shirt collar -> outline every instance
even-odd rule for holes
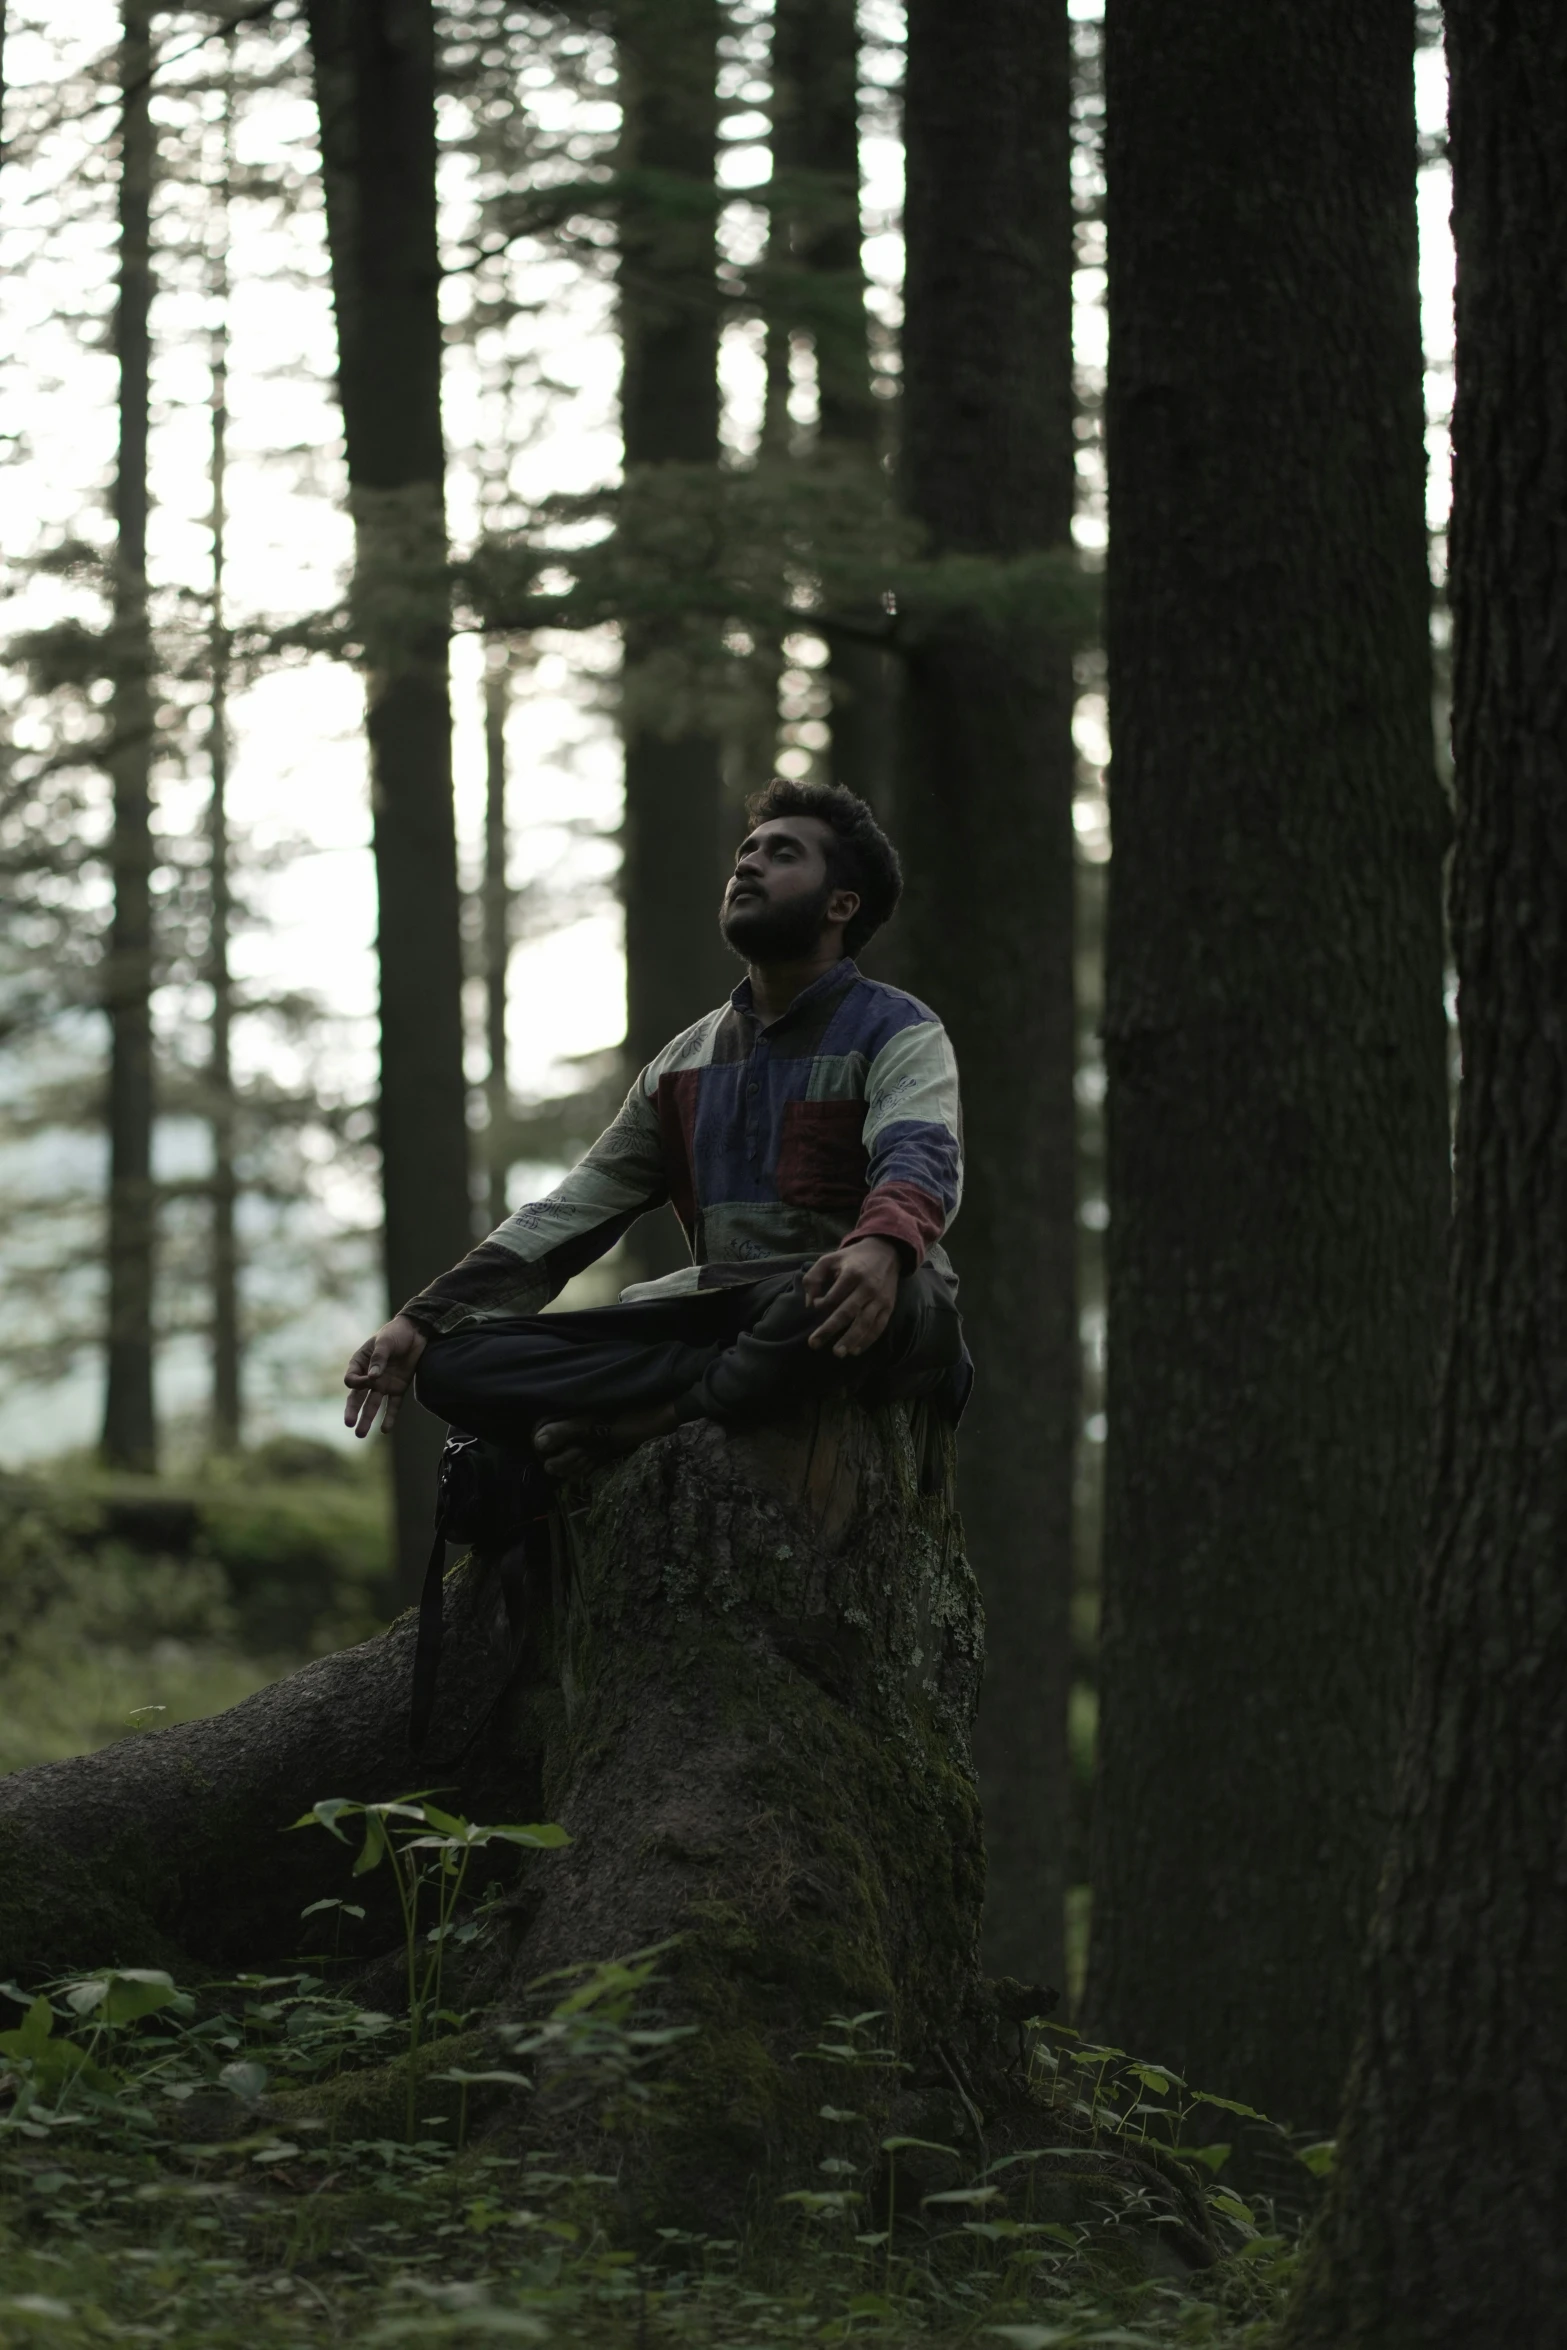
[[[852,957],[845,956],[806,987],[778,1019],[768,1025],[775,1027],[794,1016],[801,1008],[826,996],[860,977],[857,964]],[[759,1018],[753,1007],[751,982],[748,971],[733,991],[730,1000],[732,1007],[739,1013],[754,1019]]]

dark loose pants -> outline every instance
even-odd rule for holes
[[[416,1374],[418,1399],[438,1417],[508,1449],[527,1445],[540,1421],[567,1418],[602,1420],[675,1403],[682,1419],[709,1417],[731,1426],[761,1419],[794,1401],[846,1389],[868,1404],[931,1395],[956,1419],[971,1379],[959,1315],[940,1281],[923,1269],[901,1281],[889,1327],[864,1355],[843,1359],[807,1343],[821,1315],[804,1300],[801,1272],[782,1273],[748,1284],[569,1313],[510,1319],[430,1340]]]

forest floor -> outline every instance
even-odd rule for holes
[[[437,2041],[426,2046],[413,2107],[401,2106],[408,2018],[359,2006],[327,1949],[287,1972],[178,1989],[167,1977],[99,1972],[38,1989],[0,1982],[0,2350],[148,2341],[180,2350],[507,2340],[631,2349],[772,2350],[804,2343],[1081,2345],[1262,2344],[1272,2335],[1297,2259],[1297,2223],[1228,2186],[1223,2148],[1185,2149],[1223,2251],[1214,2266],[1191,2271],[1165,2246],[1157,2212],[1112,2195],[1077,2224],[1037,2217],[968,2153],[950,2149],[950,2180],[889,2228],[875,2201],[887,2159],[857,2123],[850,2063],[840,2104],[822,2106],[824,2156],[817,2172],[768,2198],[745,2242],[666,2232],[653,2244],[619,2242],[612,2188],[468,2127],[470,2086]],[[184,1481],[104,1480],[87,1470],[0,1480],[0,1770],[14,1769],[221,1708],[285,1670],[384,1622],[385,1503],[379,1480],[315,1447],[288,1447]],[[1180,2137],[1197,2104],[1173,2075],[1057,2035],[1033,2044],[1077,2121],[1109,2146]],[[610,2109],[650,2061],[636,2033],[647,1969],[599,1969],[541,2015]],[[1274,2134],[1275,2173],[1288,2185],[1329,2158]],[[330,1903],[301,1941],[334,1942]],[[427,2026],[454,2035],[477,2019],[430,2015]]]
[[[1112,2196],[1079,2225],[1003,2217],[996,2181],[953,2148],[953,2181],[887,2227],[871,2201],[874,2156],[851,2108],[823,2107],[837,2153],[797,2187],[770,2197],[746,2243],[666,2230],[632,2250],[615,2241],[610,2186],[466,2128],[469,2082],[431,2046],[411,2124],[385,2135],[349,2135],[375,2103],[354,2101],[355,2078],[406,2079],[406,2069],[378,2062],[406,2033],[406,2020],[362,2009],[308,1972],[177,1992],[167,1978],[100,1973],[28,1999],[8,1985],[13,2021],[0,2035],[0,2344],[42,2350],[135,2340],[180,2350],[510,2340],[623,2349],[777,2350],[807,2342],[950,2346],[1262,2344],[1271,2337],[1297,2258],[1294,2237],[1204,2168],[1222,2254],[1194,2272],[1164,2250],[1155,2213]],[[641,2060],[623,1970],[599,1970],[571,2011],[583,2058],[612,2102]],[[1106,2127],[1125,2145],[1128,2117],[1105,2101]]]

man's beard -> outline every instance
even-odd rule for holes
[[[818,946],[827,905],[835,885],[830,879],[812,896],[774,905],[761,896],[745,898],[733,906],[726,901],[720,912],[720,929],[726,945],[742,960],[763,964],[804,960]]]

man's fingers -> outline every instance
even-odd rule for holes
[[[840,1264],[830,1282],[825,1282],[820,1292],[809,1300],[821,1313],[830,1313],[855,1295],[860,1286],[862,1277],[852,1265]]]
[[[839,1358],[863,1354],[879,1339],[891,1319],[892,1305],[882,1278],[852,1252],[836,1252],[817,1260],[804,1274],[804,1295],[822,1317],[807,1342],[812,1349],[830,1347]]]
[[[361,1437],[370,1435],[384,1406],[383,1428],[389,1432],[398,1418],[402,1400],[410,1383],[409,1374],[378,1357],[373,1357],[355,1374],[351,1368],[348,1380],[350,1391],[344,1414],[345,1424]]]
[[[807,1270],[803,1283],[803,1292],[809,1305],[820,1306],[833,1302],[844,1293],[845,1284],[853,1279],[854,1269],[837,1256],[821,1259]]]
[[[891,1306],[877,1290],[856,1283],[852,1291],[835,1310],[825,1317],[808,1342],[814,1348],[830,1347],[839,1358],[859,1355],[875,1344],[891,1319]]]
[[[813,1348],[821,1348],[832,1344],[844,1335],[873,1301],[867,1298],[858,1280],[851,1273],[847,1273],[823,1301],[824,1317],[808,1341]]]
[[[848,1326],[854,1311],[852,1303],[846,1302],[823,1319],[809,1337],[808,1346],[812,1349],[820,1350],[830,1345]]]
[[[890,1318],[890,1312],[879,1298],[871,1298],[861,1309],[833,1350],[837,1357],[852,1357],[867,1352],[877,1341]]]
[[[887,1315],[867,1314],[859,1321],[836,1347],[834,1351],[838,1357],[856,1357],[869,1351],[877,1343],[886,1326]]]

